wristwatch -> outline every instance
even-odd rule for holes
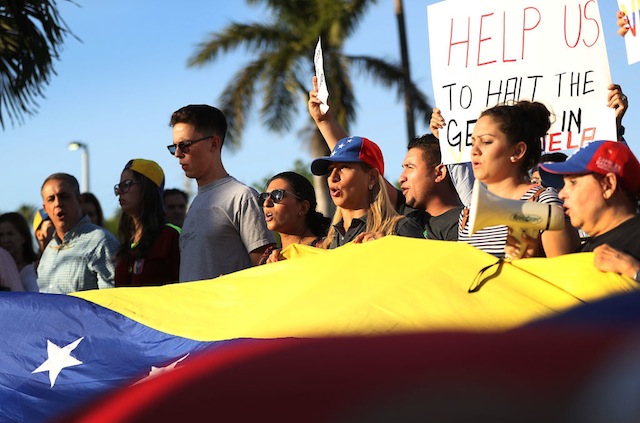
[[[640,283],[640,268],[636,273],[634,277],[634,279],[635,281]]]

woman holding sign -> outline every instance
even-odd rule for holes
[[[541,140],[550,128],[550,112],[544,105],[538,102],[522,101],[514,104],[494,106],[482,112],[474,127],[472,138],[471,161],[475,178],[485,184],[489,192],[503,198],[526,201],[533,201],[562,205],[555,188],[545,188],[529,181],[528,170],[538,163],[541,152]],[[468,218],[469,209],[467,207],[460,216],[459,239],[500,258],[518,256],[520,252],[514,246],[506,249],[508,230],[507,226],[493,226],[481,229],[471,237]],[[526,256],[557,256],[575,251],[579,244],[578,231],[567,222],[563,230],[555,231],[543,231],[537,240],[531,240]],[[430,126],[435,135],[444,125],[444,121],[438,109],[434,109]]]

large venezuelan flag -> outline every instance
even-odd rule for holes
[[[330,252],[297,245],[287,251],[289,260],[246,270],[211,280],[148,288],[125,288],[77,293],[71,296],[45,294],[3,293],[0,297],[0,325],[3,329],[0,343],[0,421],[40,421],[52,418],[114,387],[129,385],[173,367],[186,365],[196,352],[259,339],[413,333],[448,330],[495,331],[513,328],[536,319],[614,294],[634,290],[637,284],[629,278],[597,271],[593,266],[593,254],[576,254],[553,259],[532,259],[495,264],[497,259],[466,244],[393,237],[359,245],[348,245]]]

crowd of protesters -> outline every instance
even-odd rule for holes
[[[169,120],[174,141],[166,147],[188,177],[197,182],[197,193],[188,207],[189,196],[177,189],[165,190],[164,172],[156,162],[140,158],[131,159],[124,167],[114,190],[121,207],[117,237],[105,228],[99,200],[90,193],[81,193],[75,176],[60,172],[46,177],[41,188],[43,207],[34,214],[31,228],[21,213],[0,214],[0,290],[67,294],[82,290],[130,286],[146,286],[209,279],[251,267],[283,260],[282,249],[298,244],[331,250],[348,243],[371,242],[388,235],[468,243],[501,259],[516,257],[550,257],[583,251],[594,252],[594,264],[599,270],[615,272],[640,281],[640,164],[624,139],[623,117],[629,102],[619,85],[610,84],[607,105],[615,110],[619,140],[593,141],[571,155],[542,155],[541,142],[551,126],[551,113],[543,103],[524,101],[497,105],[482,111],[473,128],[470,164],[443,165],[437,135],[447,122],[439,109],[432,110],[430,133],[409,141],[398,189],[384,177],[385,161],[380,147],[371,139],[346,133],[330,111],[321,111],[317,80],[313,76],[307,107],[332,154],[313,160],[310,170],[314,175],[325,176],[336,211],[332,219],[316,210],[316,195],[312,184],[303,176],[287,170],[271,177],[261,194],[230,175],[222,163],[222,151],[227,131],[227,119],[219,109],[205,104],[190,104],[174,112]],[[471,233],[469,223],[471,186],[476,178],[490,193],[506,199],[562,205],[566,214],[564,229],[540,231],[535,237],[524,235],[524,244],[512,236],[507,225],[490,226]],[[625,15],[618,13],[618,26],[624,30]]]

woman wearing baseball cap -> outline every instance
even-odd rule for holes
[[[39,209],[34,215],[32,226],[36,240],[38,244],[39,250],[38,254],[38,258],[41,256],[44,249],[53,236],[55,229],[52,222],[50,218],[44,209]]]
[[[640,282],[640,216],[638,212],[638,199],[640,195],[640,163],[625,143],[613,141],[594,141],[579,150],[563,163],[544,163],[540,165],[540,173],[545,184],[561,188],[559,196],[564,202],[565,211],[571,220],[572,225],[581,229],[589,235],[590,239],[578,248],[580,252],[595,252],[595,266],[604,271],[612,271],[629,276]]]
[[[154,161],[142,159],[135,159],[128,162],[121,174],[120,182],[114,186],[114,194],[118,196],[122,211],[118,230],[121,246],[116,255],[115,287],[160,285],[178,281],[180,257],[178,242],[180,232],[179,228],[165,222],[165,213],[163,204],[164,174],[160,166]]]
[[[384,162],[381,150],[378,145],[366,138],[354,136],[344,138],[339,141],[329,156],[319,158],[312,161],[311,170],[314,175],[328,175],[328,183],[331,196],[336,208],[332,223],[326,238],[320,247],[332,249],[352,241],[359,242],[390,234],[424,239],[423,230],[417,222],[398,214],[389,200],[383,176],[384,172]]]

